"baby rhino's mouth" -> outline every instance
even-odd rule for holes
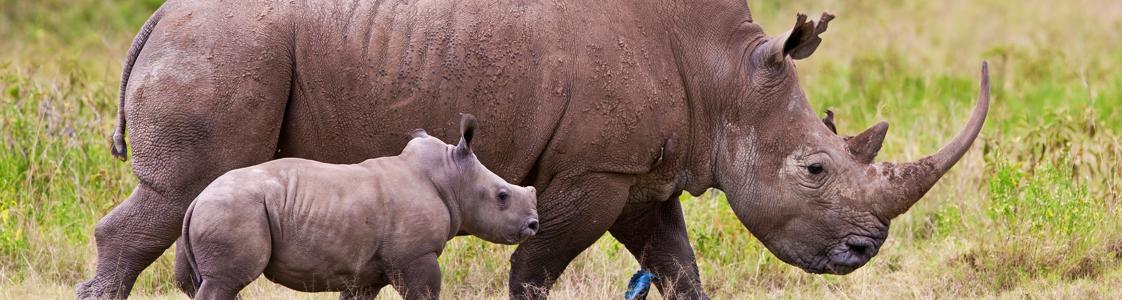
[[[515,244],[520,243],[534,236],[537,232],[539,228],[539,221],[535,218],[530,218],[525,221],[523,226],[521,226],[521,230],[517,233],[515,237],[510,240],[511,244]]]

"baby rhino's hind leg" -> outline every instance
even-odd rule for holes
[[[268,221],[263,203],[254,200],[222,199],[209,199],[199,198],[188,215],[185,238],[189,240],[189,255],[193,255],[202,281],[196,295],[196,299],[235,299],[239,291],[261,275],[269,262],[271,251],[271,240]]]
[[[184,240],[181,236],[175,243],[176,252],[175,252],[174,275],[174,282],[179,289],[190,298],[195,297],[196,288],[193,282],[194,271],[190,266],[187,260],[186,248],[184,244]]]

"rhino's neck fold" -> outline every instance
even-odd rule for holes
[[[718,167],[717,162],[725,128],[728,124],[730,111],[743,107],[742,88],[749,85],[744,74],[747,67],[747,54],[763,35],[763,31],[753,23],[745,5],[742,10],[731,9],[717,14],[714,22],[704,22],[708,27],[685,31],[679,30],[671,36],[669,43],[673,49],[674,58],[688,111],[689,141],[686,151],[689,160],[686,175],[685,190],[694,195],[698,195],[710,188],[718,187]]]
[[[434,186],[444,206],[447,210],[449,217],[449,225],[447,239],[447,241],[460,234],[462,221],[462,215],[459,203],[456,198],[456,193],[447,188],[442,188],[441,185],[434,182]]]
[[[416,170],[420,170],[422,176],[426,178],[437,195],[443,206],[447,211],[449,218],[447,241],[458,235],[462,229],[463,215],[461,208],[460,201],[464,199],[456,187],[463,183],[457,182],[462,176],[456,176],[458,166],[445,155],[435,161],[431,160],[432,157],[422,158],[409,155],[403,155],[404,159],[409,163],[414,165]]]

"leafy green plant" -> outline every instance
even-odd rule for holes
[[[1057,166],[1070,166],[1069,162],[1061,160],[1055,163],[1050,163],[1034,168],[1032,174],[1026,174],[1018,165],[999,161],[994,177],[989,181],[991,205],[988,211],[990,217],[1012,231],[1026,230],[1031,231],[1041,231],[1066,236],[1087,232],[1098,224],[1103,218],[1103,207],[1089,196],[1087,185],[1079,184],[1072,174],[1071,169]]]

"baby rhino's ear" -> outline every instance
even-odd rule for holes
[[[418,129],[413,130],[410,134],[410,138],[412,139],[428,137],[428,136],[427,132],[423,129],[418,128]]]
[[[472,153],[471,145],[475,132],[478,127],[478,120],[473,115],[464,113],[466,114],[462,114],[461,127],[461,139],[459,143],[456,147],[458,152],[464,155]]]

